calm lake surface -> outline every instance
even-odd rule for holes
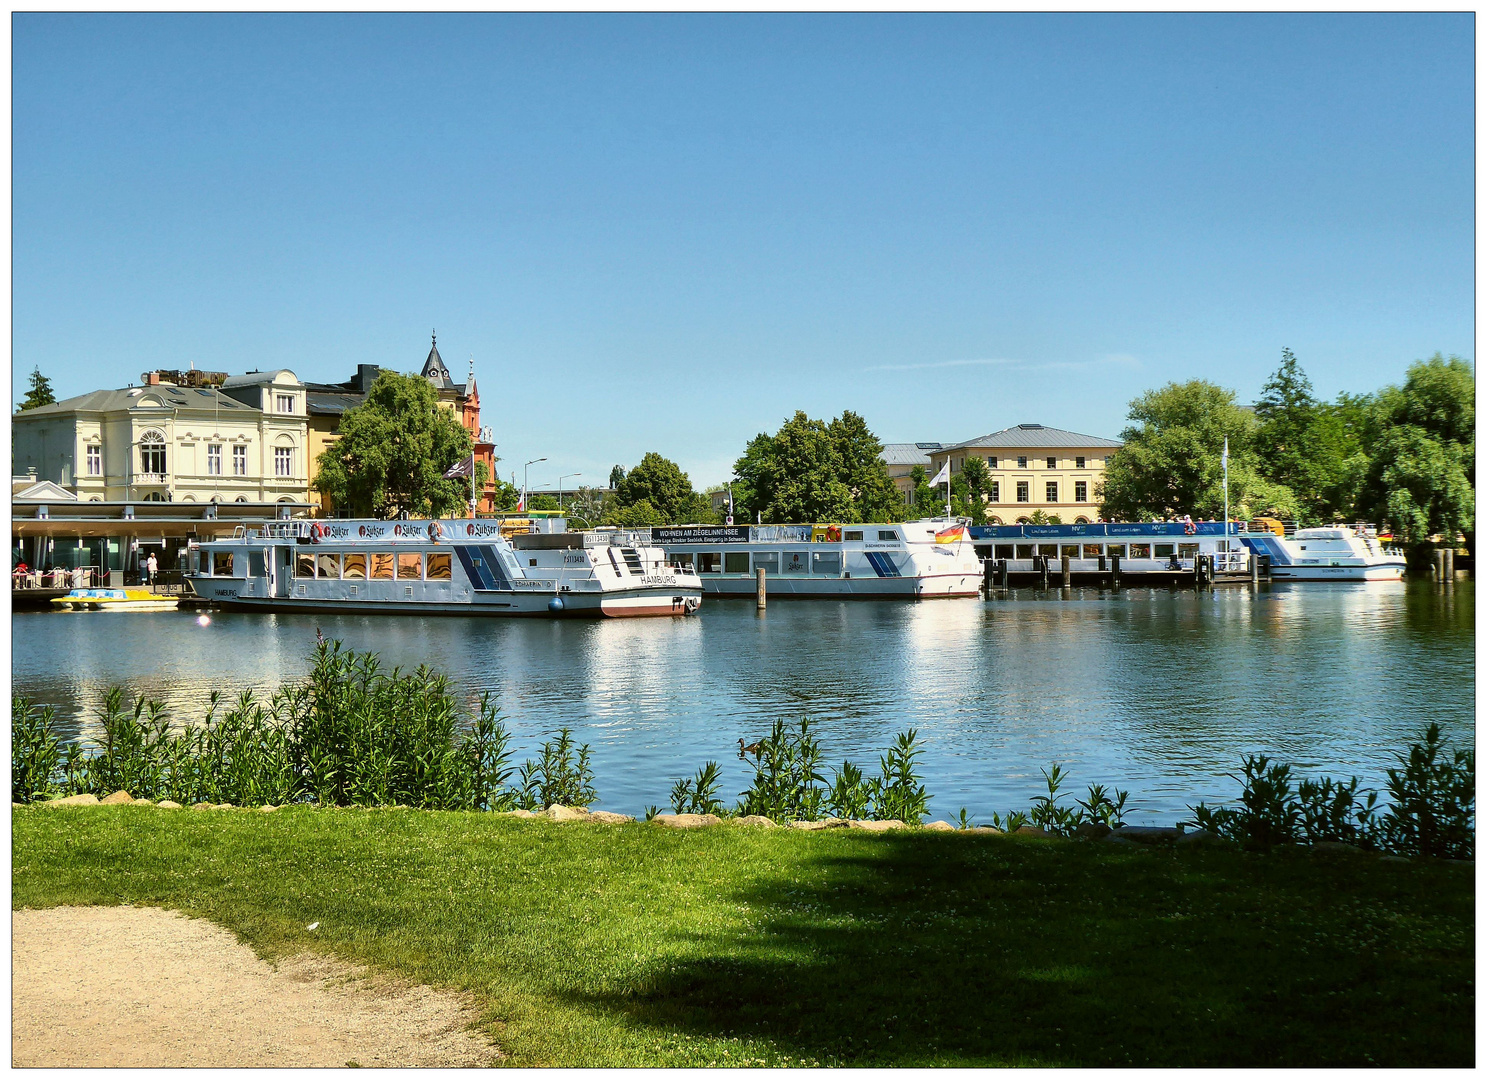
[[[316,628],[358,650],[377,650],[386,665],[430,664],[444,671],[471,702],[492,691],[515,734],[518,762],[562,724],[592,745],[599,807],[633,813],[666,801],[672,781],[713,758],[723,764],[728,801],[752,775],[736,746],[766,733],[773,718],[812,717],[832,765],[848,758],[871,770],[897,730],[919,729],[932,817],[1022,809],[1044,788],[1040,768],[1059,761],[1072,776],[1065,790],[1077,798],[1093,782],[1129,789],[1132,822],[1175,823],[1193,802],[1233,799],[1240,757],[1253,751],[1291,762],[1302,775],[1359,776],[1365,787],[1382,787],[1395,753],[1434,719],[1456,747],[1473,740],[1474,585],[1441,590],[1427,583],[1318,584],[1180,591],[1164,589],[1014,591],[1007,599],[903,602],[773,601],[762,615],[747,601],[706,600],[699,616],[681,620],[565,621],[397,617],[325,617],[216,613],[202,626],[194,613],[22,613],[13,617],[13,690],[57,706],[69,733],[96,733],[93,712],[113,683],[165,702],[181,723],[200,719],[210,690],[264,692],[306,673]]]

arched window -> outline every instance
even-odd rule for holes
[[[164,476],[166,472],[166,449],[164,436],[160,431],[151,430],[144,433],[140,441],[140,473]]]
[[[244,503],[248,502],[247,496],[243,496],[239,495],[235,500],[235,502],[240,503]]]
[[[164,495],[160,492],[151,492],[145,496],[143,501],[156,502],[161,502],[165,501]]]
[[[1029,523],[1029,519],[1024,516],[1016,519],[1016,523],[1021,525]]]
[[[1075,524],[1089,524],[1089,519],[1084,516],[1078,516],[1075,520]]]
[[[989,524],[999,526],[1003,524],[1002,520],[996,516],[992,516],[989,520]]]

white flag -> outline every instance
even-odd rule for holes
[[[950,478],[949,473],[949,462],[948,459],[936,475],[928,482],[932,485],[936,485],[942,483],[948,483]]]

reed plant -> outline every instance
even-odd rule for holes
[[[727,809],[717,796],[720,779],[720,769],[717,762],[708,761],[693,778],[683,778],[676,781],[671,792],[671,805],[676,814],[711,814],[722,816],[728,813]]]
[[[597,798],[588,743],[576,748],[571,729],[564,727],[555,738],[544,741],[538,759],[526,761],[519,770],[519,802],[523,809],[539,811],[554,805],[584,807]]]
[[[819,743],[811,733],[809,718],[802,717],[797,731],[776,718],[769,735],[762,739],[756,759],[755,776],[749,788],[741,794],[738,808],[740,815],[760,815],[783,821],[818,819],[827,801],[821,769],[822,751]]]

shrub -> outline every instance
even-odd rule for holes
[[[872,814],[877,820],[900,820],[916,826],[927,812],[928,796],[916,773],[916,764],[920,751],[915,745],[917,730],[911,729],[897,735],[894,744],[880,760],[881,776],[871,784]]]
[[[762,815],[780,821],[817,819],[825,802],[824,779],[819,771],[822,754],[819,744],[809,732],[809,719],[802,717],[798,732],[789,729],[783,720],[776,720],[769,735],[760,741],[753,782],[741,795],[738,811],[741,815]]]
[[[55,709],[51,706],[40,708],[24,696],[13,699],[12,722],[12,802],[28,803],[49,790],[58,771],[62,758],[62,741],[55,728]]]
[[[575,750],[571,729],[563,727],[556,738],[543,743],[539,758],[535,761],[529,759],[521,766],[519,783],[521,807],[531,810],[542,810],[553,805],[586,806],[598,797],[592,783],[594,777],[589,760],[590,748],[587,743]]]
[[[698,772],[695,778],[677,780],[671,792],[671,804],[675,813],[724,815],[728,812],[716,795],[720,776],[720,770],[717,762],[709,761]]]
[[[1468,859],[1474,858],[1474,752],[1456,750],[1448,761],[1443,758],[1439,724],[1432,722],[1426,730],[1424,742],[1413,744],[1407,755],[1400,755],[1401,769],[1388,769],[1388,791],[1393,804],[1383,816],[1378,829],[1384,846],[1401,853]]]
[[[827,810],[833,817],[852,820],[860,820],[868,816],[872,793],[870,782],[866,781],[860,768],[849,761],[845,761],[840,769],[834,772],[833,781],[826,797]]]

